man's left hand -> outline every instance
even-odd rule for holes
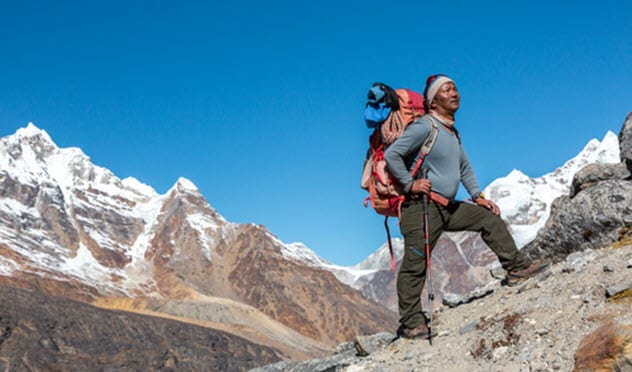
[[[496,215],[500,215],[500,210],[499,208],[493,201],[480,197],[473,200],[478,205],[485,208],[489,209],[490,211]]]

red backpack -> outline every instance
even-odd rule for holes
[[[418,118],[425,114],[424,105],[424,97],[419,93],[408,89],[402,88],[404,89],[397,89],[396,92],[399,98],[400,106],[400,112],[402,116],[403,122],[407,125],[411,123]]]
[[[370,195],[363,201],[366,208],[370,202],[374,210],[379,214],[385,216],[384,224],[387,234],[391,259],[391,269],[395,268],[395,263],[388,221],[388,217],[400,217],[401,204],[405,199],[401,185],[392,178],[384,158],[384,152],[387,146],[401,136],[408,125],[424,114],[423,95],[407,89],[397,89],[396,93],[399,98],[399,109],[392,110],[381,126],[375,129],[369,138],[369,148],[363,170],[361,187],[368,191]],[[438,134],[438,125],[431,120],[431,132],[422,145],[416,162],[411,171],[411,176],[414,178],[423,163],[425,157],[433,146]]]

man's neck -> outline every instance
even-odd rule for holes
[[[450,129],[454,126],[455,122],[454,113],[451,114],[447,113],[443,113],[436,110],[431,109],[429,113],[435,117],[437,119],[445,126],[450,128]]]

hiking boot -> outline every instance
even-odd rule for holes
[[[413,328],[408,328],[403,325],[399,327],[398,332],[398,336],[408,339],[428,339],[431,335],[434,336],[433,332],[432,335],[430,330],[426,324],[422,324],[418,326]]]
[[[507,273],[507,285],[514,286],[523,282],[534,275],[543,271],[550,265],[550,261],[546,260],[537,260],[532,262],[529,266],[523,269],[512,270]]]

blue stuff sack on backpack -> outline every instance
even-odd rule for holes
[[[368,128],[375,128],[380,126],[388,117],[391,112],[391,107],[387,106],[384,102],[380,102],[376,107],[370,104],[367,105],[364,114],[365,121]]]

